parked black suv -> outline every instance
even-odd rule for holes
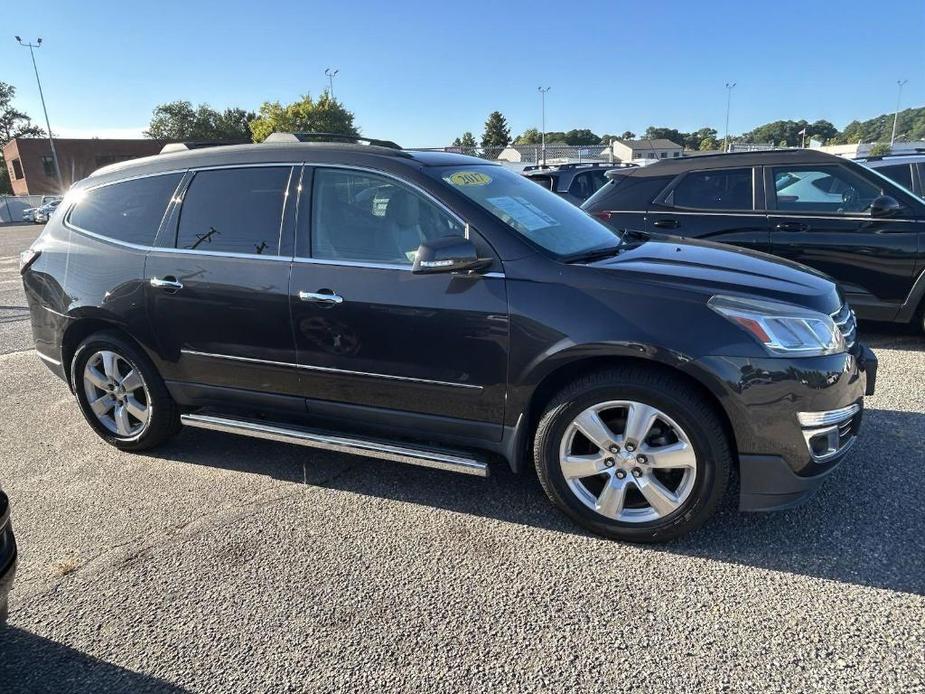
[[[21,262],[39,357],[70,386],[89,425],[106,441],[126,451],[159,445],[184,424],[485,476],[485,453],[502,457],[517,472],[533,462],[551,501],[582,525],[605,536],[644,541],[669,539],[696,527],[713,512],[734,466],[739,468],[741,509],[780,509],[802,501],[833,469],[859,433],[864,393],[872,393],[876,361],[856,340],[853,316],[833,282],[790,263],[705,242],[622,238],[600,222],[520,175],[475,157],[350,144],[307,144],[282,136],[278,142],[167,154],[108,166],[75,186]]]
[[[573,204],[580,205],[593,195],[597,190],[607,182],[606,174],[608,170],[620,170],[618,164],[594,163],[569,163],[549,166],[537,165],[525,166],[522,172],[527,178],[562,197]]]
[[[662,161],[615,177],[581,207],[615,227],[708,239],[771,253],[815,268],[836,279],[859,318],[924,324],[925,296],[925,202],[883,176],[855,162],[812,150],[803,149],[710,155]]]

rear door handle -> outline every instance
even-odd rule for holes
[[[791,232],[802,232],[807,231],[811,228],[808,224],[802,223],[778,223],[775,228],[780,231]]]
[[[678,220],[669,218],[670,219],[660,219],[653,222],[654,227],[669,229],[677,229],[680,225]]]
[[[330,290],[321,290],[318,292],[299,291],[298,296],[301,301],[319,303],[329,305],[340,305],[343,301],[343,297]]]
[[[170,276],[163,278],[152,277],[149,282],[152,287],[179,290],[183,288],[183,284]]]

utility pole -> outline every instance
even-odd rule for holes
[[[24,43],[20,37],[16,36],[16,40],[21,46],[29,48],[32,60],[46,123],[48,138],[51,149],[56,176],[59,184],[60,192],[64,193],[64,186],[57,154],[50,125],[47,109],[45,102],[33,49],[41,47],[42,39],[38,38],[35,44],[31,43]]]
[[[897,81],[898,89],[897,103],[894,115],[894,120],[890,143],[891,150],[895,141],[897,126],[898,114],[900,107],[902,90],[904,85],[909,81],[905,79]]]
[[[335,69],[327,68],[324,73],[329,79],[329,93],[332,100],[334,99],[334,91],[333,84],[334,78],[338,73],[340,69]]]
[[[542,151],[542,166],[546,167],[546,153],[545,130],[545,95],[550,89],[549,85],[546,87],[537,87],[541,95],[541,129]]]
[[[729,124],[731,105],[731,99],[732,91],[736,84],[735,82],[727,82],[725,86],[727,90],[727,104],[725,128],[724,149],[725,153],[729,151]]]

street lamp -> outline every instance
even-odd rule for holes
[[[16,40],[21,46],[29,48],[32,60],[46,122],[47,131],[53,159],[54,166],[60,189],[63,193],[64,187],[59,162],[53,138],[45,102],[33,49],[41,47],[42,39],[38,38],[35,44],[31,43],[24,43],[20,37],[16,36]]]
[[[729,123],[731,104],[731,99],[732,91],[736,84],[735,82],[727,82],[725,86],[727,90],[727,104],[725,128],[724,149],[725,153],[729,151]]]
[[[891,150],[892,149],[895,139],[897,127],[898,114],[900,107],[901,97],[903,86],[909,81],[906,79],[897,81],[898,89],[897,103],[894,115],[894,120],[890,143]]]
[[[333,81],[340,69],[335,69],[327,68],[324,73],[329,79],[329,91],[332,101],[334,98],[334,94]]]
[[[545,95],[550,89],[549,85],[546,87],[537,87],[541,95],[541,130],[542,152],[542,166],[546,166],[546,153],[545,130]]]

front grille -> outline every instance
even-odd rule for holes
[[[845,302],[837,312],[830,315],[844,337],[847,346],[850,351],[855,345],[857,334],[857,327],[856,318],[854,312]]]

